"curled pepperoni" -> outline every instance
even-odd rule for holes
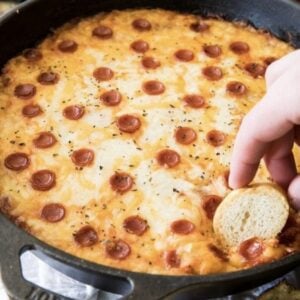
[[[164,84],[156,80],[150,80],[152,81],[148,81],[143,84],[143,88],[144,92],[150,95],[158,95],[164,93],[165,89],[165,88]]]
[[[264,63],[268,66],[277,60],[277,58],[275,57],[268,57],[264,59]]]
[[[37,49],[31,48],[32,49],[28,49],[24,50],[23,55],[27,60],[31,62],[35,62],[41,60],[42,58],[43,57],[41,52]]]
[[[111,90],[104,93],[100,96],[100,98],[105,105],[108,106],[118,106],[116,105],[120,104],[122,97],[120,93],[116,90]]]
[[[44,72],[39,75],[37,79],[40,84],[45,85],[52,85],[56,84],[59,80],[59,75],[57,73],[51,72]]]
[[[147,221],[138,216],[131,216],[127,218],[126,218],[123,223],[123,228],[129,233],[134,234],[140,236],[144,234],[148,227]]]
[[[245,69],[252,77],[257,78],[265,75],[266,67],[260,64],[256,63],[250,63],[245,66]]]
[[[49,170],[40,170],[33,174],[31,178],[31,185],[33,189],[40,191],[47,191],[54,187],[56,183],[56,177],[55,173]]]
[[[216,195],[208,195],[204,197],[202,201],[202,207],[204,210],[207,217],[207,218],[212,220],[216,211],[217,207],[218,207],[222,200],[222,198]]]
[[[203,32],[208,30],[209,29],[209,25],[206,23],[202,21],[197,21],[199,22],[195,22],[190,25],[190,29],[193,31],[198,32]]]
[[[240,250],[238,250],[241,256],[248,260],[253,260],[259,257],[262,253],[264,249],[264,247],[261,241],[256,238],[252,238],[247,240],[246,240],[240,244],[239,249]]]
[[[14,171],[20,171],[24,170],[29,167],[30,161],[29,157],[27,154],[23,153],[13,153],[6,157],[4,163],[6,168],[7,168]]]
[[[131,45],[131,47],[135,52],[140,53],[144,53],[149,50],[149,45],[146,41],[140,40],[136,40],[138,41],[134,41]]]
[[[190,50],[185,49],[181,49],[175,52],[175,57],[179,60],[184,62],[188,62],[193,60],[194,58],[194,53]]]
[[[195,225],[191,222],[187,220],[183,219],[181,220],[174,221],[171,225],[171,228],[172,232],[178,234],[183,235],[187,235],[193,232],[195,228]]]
[[[150,22],[148,20],[140,18],[141,19],[135,19],[132,23],[132,25],[136,30],[141,31],[147,31],[151,30],[152,26]]]
[[[193,108],[201,108],[205,105],[205,101],[204,97],[203,97],[199,95],[193,94],[189,94],[191,95],[186,95],[183,99],[186,103],[189,106]]]
[[[94,160],[94,153],[92,150],[83,148],[75,151],[72,153],[71,158],[74,164],[80,167],[83,167],[88,166],[92,164]]]
[[[197,135],[195,131],[191,128],[187,127],[180,127],[176,130],[175,135],[176,141],[181,144],[186,145],[190,144],[193,142],[197,139]]]
[[[93,29],[92,34],[94,36],[100,39],[109,39],[113,36],[113,32],[111,28],[107,26],[103,25],[101,25]]]
[[[23,107],[22,112],[23,116],[30,118],[33,118],[41,114],[42,112],[42,110],[40,106],[36,104],[30,104]]]
[[[228,92],[236,96],[241,96],[247,93],[247,88],[243,83],[236,81],[232,81],[228,83],[226,88]]]
[[[62,52],[68,53],[72,53],[76,51],[78,47],[78,45],[75,41],[71,40],[65,40],[61,41],[58,45],[58,49]]]
[[[104,67],[98,67],[93,73],[94,78],[98,81],[107,81],[113,78],[114,74],[114,73],[110,68]]]
[[[48,132],[41,132],[38,137],[33,140],[35,147],[43,149],[46,148],[52,147],[57,141],[55,137],[52,133]]]
[[[95,245],[98,241],[99,240],[98,235],[96,231],[92,226],[88,225],[86,225],[79,229],[74,235],[74,239],[76,243],[83,247],[89,247]]]
[[[177,255],[176,250],[170,250],[165,253],[164,257],[167,265],[172,268],[176,268],[180,267],[181,261],[179,256]]]
[[[27,100],[35,96],[36,92],[36,88],[34,85],[30,84],[21,84],[17,86],[16,87],[14,91],[14,95],[19,98],[22,99]]]
[[[166,149],[161,151],[160,151],[157,156],[157,160],[158,162],[161,166],[165,166],[171,168],[172,168],[176,166],[180,163],[180,156],[177,152],[173,150]]]
[[[120,193],[124,193],[128,191],[132,188],[133,184],[133,180],[131,176],[129,174],[122,172],[123,173],[116,172],[112,177],[111,175],[110,182],[111,188],[115,191],[119,192]]]
[[[65,207],[60,204],[56,203],[52,203],[44,206],[41,212],[41,217],[47,221],[53,223],[61,221],[64,218],[65,214]]]
[[[224,144],[226,140],[226,137],[224,133],[220,131],[216,130],[212,130],[208,132],[206,136],[206,139],[208,143],[215,147],[218,147]]]
[[[228,255],[222,250],[216,246],[212,244],[209,244],[208,247],[209,250],[217,257],[222,260],[226,262],[227,260],[228,262]]]
[[[250,48],[248,44],[245,42],[239,41],[237,41],[230,44],[230,46],[231,51],[232,51],[237,54],[239,55],[244,54],[248,52],[249,52]]]
[[[127,133],[133,133],[137,131],[141,126],[141,122],[139,118],[135,116],[127,114],[126,115],[120,116],[117,120],[117,127],[118,127],[120,131]]]
[[[63,111],[63,116],[70,120],[76,120],[80,119],[84,115],[85,111],[83,106],[77,105],[73,105],[66,107]]]
[[[144,57],[142,60],[142,65],[147,69],[155,69],[159,67],[160,67],[161,64],[159,60],[153,57]]]
[[[106,247],[106,253],[109,257],[113,259],[122,260],[126,258],[130,255],[131,251],[131,249],[129,245],[124,241],[120,239],[119,240],[107,242]]]
[[[204,51],[206,55],[212,58],[215,58],[221,55],[222,53],[222,52],[221,48],[217,45],[205,45],[203,48]]]
[[[221,68],[213,66],[208,66],[210,67],[207,67],[202,70],[202,74],[209,80],[214,81],[220,80],[223,76],[223,73]]]

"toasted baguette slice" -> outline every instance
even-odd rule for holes
[[[214,217],[213,224],[214,230],[225,246],[236,246],[245,240],[254,237],[258,237],[264,239],[274,238],[282,229],[287,221],[289,210],[287,199],[283,191],[279,188],[270,184],[262,184],[231,191],[225,198],[218,207]]]

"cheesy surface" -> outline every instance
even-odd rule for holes
[[[201,20],[197,16],[156,9],[119,11],[103,14],[65,25],[38,45],[36,49],[27,51],[8,62],[3,71],[0,95],[0,190],[2,211],[38,238],[54,246],[79,257],[101,264],[141,272],[168,274],[203,274],[233,271],[254,265],[239,253],[238,249],[222,249],[213,233],[211,218],[216,204],[229,192],[226,179],[233,142],[242,118],[265,93],[265,81],[259,70],[263,72],[271,58],[279,58],[293,50],[290,46],[267,34],[249,27],[214,19]],[[256,263],[267,262],[287,254],[287,246],[277,240],[263,241],[265,249]],[[254,181],[263,182],[270,180],[266,171],[262,165]],[[250,48],[237,51],[231,44],[240,41],[246,43]],[[155,58],[155,68],[145,67],[145,57]],[[242,82],[231,93],[228,87],[229,82]],[[189,102],[188,95],[197,95],[197,107]],[[175,152],[164,156],[160,152],[167,149]],[[206,72],[205,67],[215,67],[219,69]],[[177,133],[182,128],[193,129],[183,133]],[[218,76],[221,69],[221,78],[215,79],[208,76]],[[52,173],[36,173],[45,170]]]

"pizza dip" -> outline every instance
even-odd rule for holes
[[[8,62],[1,75],[0,99],[0,202],[1,210],[17,224],[35,236],[49,244],[81,258],[104,265],[140,272],[164,274],[204,274],[233,271],[272,261],[300,248],[296,215],[292,215],[280,237],[270,240],[253,239],[235,248],[223,248],[213,232],[212,221],[216,208],[229,191],[227,180],[232,146],[242,118],[265,93],[264,73],[269,64],[293,50],[291,46],[265,33],[242,24],[157,9],[145,10],[114,11],[67,24],[32,49],[28,49]],[[269,181],[266,169],[262,165],[254,181],[263,182]]]

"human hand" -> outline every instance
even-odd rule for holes
[[[266,72],[267,93],[263,98],[246,116],[243,120],[235,142],[231,164],[229,180],[229,185],[233,188],[238,188],[247,185],[254,177],[261,159],[264,158],[267,167],[274,181],[287,190],[296,208],[300,209],[300,177],[297,173],[292,148],[295,141],[300,146],[300,49],[290,54],[270,65]]]

